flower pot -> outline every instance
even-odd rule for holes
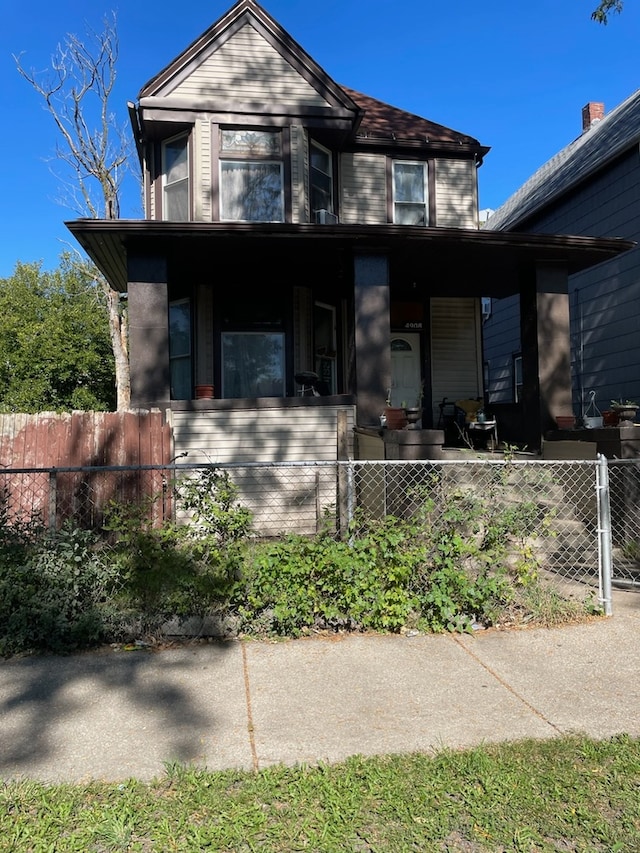
[[[612,410],[605,410],[602,412],[603,422],[604,426],[617,426],[619,422],[619,417],[617,412]]]
[[[195,395],[196,399],[214,399],[214,385],[195,385]]]
[[[385,410],[386,422],[387,429],[403,429],[407,424],[406,412],[404,408],[387,407]]]
[[[576,420],[574,416],[557,416],[555,418],[558,429],[563,430],[575,429],[575,420]]]

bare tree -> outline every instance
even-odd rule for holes
[[[119,217],[121,184],[131,161],[132,143],[126,124],[119,126],[111,107],[119,49],[115,12],[103,19],[103,31],[98,33],[87,27],[85,41],[74,34],[68,34],[52,56],[50,68],[43,72],[26,71],[19,57],[14,57],[19,73],[43,99],[59,133],[55,159],[63,164],[63,174],[59,176],[64,192],[63,203],[81,215],[93,218],[115,219]],[[128,329],[126,309],[120,296],[92,264],[83,261],[83,268],[92,275],[102,292],[108,313],[112,347],[114,355],[118,411],[130,407],[130,378],[128,354]]]

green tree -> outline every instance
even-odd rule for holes
[[[621,12],[623,8],[623,0],[601,0],[596,9],[592,12],[591,17],[593,20],[606,25],[611,14]]]
[[[84,410],[112,410],[115,404],[115,380],[107,311],[95,282],[67,254],[56,271],[43,272],[39,263],[17,264],[11,277],[0,280],[0,412],[22,412]]]

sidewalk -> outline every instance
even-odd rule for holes
[[[473,636],[345,636],[270,643],[236,642],[195,645],[160,652],[107,650],[64,658],[47,657],[9,660],[0,664],[0,779],[27,777],[46,781],[119,780],[132,776],[145,780],[164,773],[164,763],[175,760],[215,768],[260,769],[275,763],[339,762],[349,755],[438,750],[527,737],[547,738],[578,730],[600,739],[623,731],[640,736],[640,592],[615,591],[613,617],[564,628],[481,632]]]

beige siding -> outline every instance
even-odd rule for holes
[[[333,460],[337,459],[337,410],[346,409],[349,414],[349,432],[352,455],[354,406],[310,406],[301,408],[241,409],[228,411],[172,412],[176,455],[188,450],[190,462],[276,462],[280,461]]]
[[[385,224],[387,220],[386,195],[386,158],[382,155],[363,153],[345,153],[341,159],[341,220],[347,224]]]
[[[253,513],[252,531],[258,535],[273,536],[288,532],[313,534],[321,527],[326,514],[335,511],[338,480],[337,466],[269,467],[267,463],[306,461],[335,462],[337,458],[337,412],[342,409],[348,412],[349,456],[353,457],[354,407],[350,406],[280,409],[240,410],[226,412],[172,412],[175,454],[188,451],[188,462],[250,463],[264,462],[266,467],[230,468],[230,476],[239,493],[239,501]]]
[[[212,133],[211,125],[208,120],[200,119],[196,124],[194,134],[194,190],[196,194],[194,211],[196,221],[212,221],[212,197],[211,193],[212,181],[211,143]]]
[[[436,424],[439,416],[438,405],[445,396],[450,403],[460,399],[474,399],[482,395],[481,370],[481,349],[479,315],[479,300],[472,298],[443,298],[431,298],[431,349],[433,414]]]
[[[445,227],[478,228],[477,206],[477,177],[475,164],[467,160],[442,160],[436,160],[435,169],[436,199],[436,225]]]
[[[214,98],[219,101],[274,103],[299,105],[329,106],[327,102],[250,24],[246,24],[226,42],[220,46],[184,79],[178,82],[168,94],[200,101]]]

